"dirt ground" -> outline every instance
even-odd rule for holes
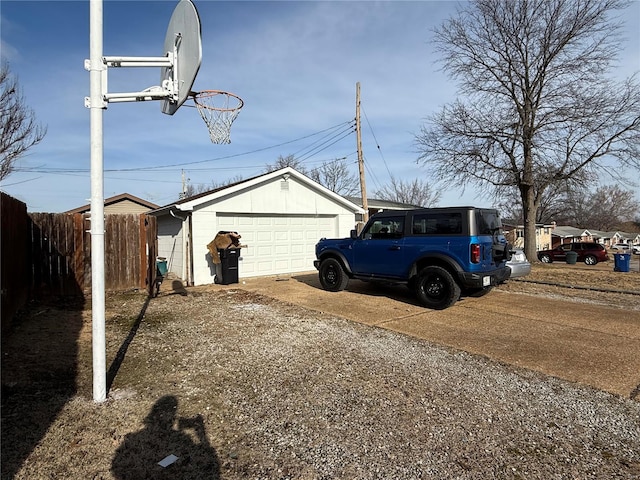
[[[153,430],[167,414],[174,422],[177,408],[187,436],[174,439],[177,444],[198,444],[202,454],[192,456],[187,468],[219,472],[213,476],[188,478],[338,478],[314,475],[303,469],[292,476],[263,468],[270,462],[268,448],[247,452],[251,459],[237,460],[252,442],[251,431],[242,430],[247,416],[226,417],[228,406],[219,402],[237,389],[239,398],[246,398],[248,408],[257,388],[265,379],[259,370],[239,364],[234,371],[224,366],[229,354],[243,356],[245,339],[264,336],[271,324],[262,315],[264,305],[299,324],[313,325],[313,318],[340,318],[359,326],[360,332],[389,331],[485,359],[490,364],[513,366],[521,377],[546,375],[627,399],[640,401],[640,257],[632,256],[632,272],[614,272],[612,261],[594,266],[560,264],[536,265],[526,279],[510,281],[482,298],[463,298],[449,310],[433,311],[422,308],[406,288],[384,286],[352,281],[345,292],[332,293],[321,290],[315,271],[286,277],[248,278],[235,285],[184,288],[179,282],[164,281],[159,298],[149,300],[138,291],[107,295],[107,354],[109,401],[103,406],[92,404],[91,311],[88,299],[66,299],[32,305],[2,339],[2,479],[61,478],[130,479],[143,460],[131,454],[140,440],[152,451],[158,432]],[[154,470],[136,478],[178,478],[163,470]],[[208,438],[215,438],[218,447],[224,446],[224,456],[212,456]],[[310,365],[317,365],[322,351],[306,353]],[[286,340],[288,333],[284,330],[269,342]],[[216,327],[202,339],[203,327]],[[609,450],[600,452],[608,463],[611,459]],[[188,404],[177,406],[177,399],[189,398]],[[339,357],[328,357],[324,370]],[[259,352],[269,350],[269,343],[258,346]],[[519,478],[505,473],[494,478]],[[355,475],[351,478],[383,478],[374,476]],[[583,478],[579,469],[571,478]],[[207,362],[203,362],[202,351],[208,352]],[[455,475],[449,478],[483,478]],[[292,368],[284,362],[278,369]],[[291,353],[278,353],[283,360]]]
[[[522,279],[509,281],[482,298],[463,298],[452,307],[443,311],[425,310],[406,288],[352,281],[344,292],[323,292],[315,272],[283,277],[265,277],[246,279],[241,288],[325,313],[338,315],[353,321],[400,332],[511,364],[517,365],[635,399],[640,395],[640,301],[640,256],[635,255],[629,272],[613,272],[613,262],[606,262],[591,266],[560,263],[534,265],[530,275]]]

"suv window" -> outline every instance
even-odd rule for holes
[[[364,233],[362,238],[369,239],[391,239],[400,238],[403,236],[404,226],[404,218],[402,215],[397,217],[387,217],[378,219],[372,222]]]
[[[430,213],[418,214],[413,217],[412,232],[418,235],[430,235],[439,234],[446,235],[462,233],[462,216],[461,212],[440,212],[436,213]]]
[[[480,235],[493,235],[494,233],[502,228],[501,221],[496,210],[481,210],[476,210],[476,221],[477,233]]]

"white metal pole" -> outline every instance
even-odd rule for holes
[[[105,224],[104,220],[103,153],[103,108],[102,75],[105,67],[102,60],[103,40],[103,9],[102,0],[90,0],[90,114],[91,174],[91,213],[90,217],[92,286],[92,338],[93,360],[93,397],[95,402],[104,402],[106,398],[106,357],[105,324],[105,259],[104,236]]]

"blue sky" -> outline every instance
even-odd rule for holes
[[[356,82],[361,83],[362,129],[368,196],[389,182],[391,172],[400,179],[429,178],[424,168],[416,164],[414,138],[425,118],[455,98],[455,87],[440,71],[430,40],[431,30],[455,12],[456,3],[445,1],[382,2],[356,1],[219,2],[196,0],[202,26],[203,60],[193,90],[215,89],[230,91],[243,98],[245,106],[231,129],[231,145],[211,144],[206,127],[195,109],[184,106],[172,116],[161,114],[160,102],[112,103],[104,113],[104,197],[127,192],[163,206],[177,199],[182,187],[182,170],[193,184],[220,182],[239,176],[248,178],[261,173],[280,156],[297,155],[309,169],[336,158],[346,157],[357,175],[356,136],[352,133],[328,148],[310,155],[309,148],[329,131],[336,134],[355,117]],[[0,5],[2,55],[18,78],[26,104],[34,110],[38,120],[49,128],[46,138],[19,161],[20,171],[8,176],[0,185],[1,189],[27,203],[30,212],[60,212],[90,203],[90,115],[83,98],[89,95],[89,74],[84,68],[84,60],[89,58],[89,1],[1,1]],[[168,22],[177,1],[104,1],[103,54],[107,56],[161,56]],[[137,91],[159,84],[159,68],[109,68],[109,93]],[[634,2],[627,13],[627,49],[621,53],[620,78],[640,70],[640,2]],[[491,204],[471,191],[447,188],[440,205]]]

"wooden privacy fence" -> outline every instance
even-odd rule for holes
[[[89,214],[77,214],[27,213],[26,205],[0,191],[0,281],[2,326],[3,330],[15,312],[30,298],[36,298],[48,295],[83,295],[91,292],[91,240]],[[105,216],[105,289],[111,291],[145,289],[151,294],[156,272],[157,238],[157,225],[155,217],[142,214],[118,214]]]
[[[89,292],[91,288],[91,242],[89,214],[65,214],[31,213],[31,217],[32,273],[32,289],[37,294],[45,293],[66,295]],[[150,291],[155,275],[155,260],[157,249],[157,226],[155,217],[135,214],[119,214],[105,216],[105,289],[110,290],[146,289]]]
[[[0,311],[2,330],[8,325],[8,321],[20,307],[24,305],[28,299],[30,288],[30,273],[28,260],[30,249],[30,244],[28,232],[30,220],[28,216],[26,204],[0,191]]]

